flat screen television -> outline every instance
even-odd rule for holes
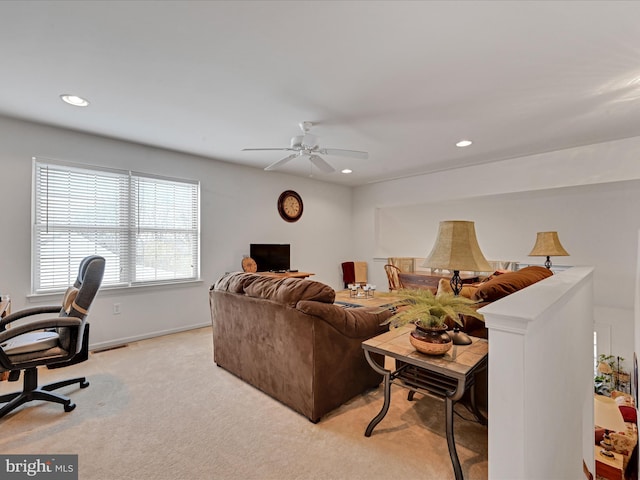
[[[257,271],[286,271],[290,269],[290,244],[250,244],[250,257],[254,259],[257,265]]]

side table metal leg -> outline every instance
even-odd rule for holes
[[[463,476],[455,444],[453,427],[454,413],[454,401],[448,397],[445,399],[446,415],[446,435],[449,452],[453,467],[456,480],[463,480]]]
[[[481,425],[486,426],[488,422],[486,417],[482,414],[478,408],[475,396],[475,384],[470,387],[470,399],[472,411],[474,415],[478,421]]]
[[[381,410],[371,421],[367,427],[365,433],[365,437],[370,437],[375,427],[386,415],[390,406],[391,388],[391,372],[381,367],[374,361],[370,357],[368,351],[365,351],[365,357],[374,370],[383,375],[384,391],[384,402]]]

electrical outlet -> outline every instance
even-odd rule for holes
[[[113,314],[116,315],[121,313],[121,304],[119,303],[114,303],[113,306]]]

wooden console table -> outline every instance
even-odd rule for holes
[[[449,276],[423,274],[413,273],[399,272],[398,276],[403,288],[410,289],[429,289],[436,293],[440,279],[445,279],[449,281],[451,277]],[[465,284],[475,283],[479,281],[479,277],[471,275],[461,275],[462,283]]]
[[[310,276],[314,275],[314,273],[306,272],[272,272],[266,271],[268,272],[256,272],[257,275],[278,278],[306,278]]]
[[[444,355],[434,356],[421,354],[410,344],[409,337],[413,327],[399,327],[377,336],[362,343],[366,359],[370,366],[384,377],[384,402],[381,410],[371,421],[365,430],[365,436],[369,437],[378,423],[382,421],[389,409],[391,398],[391,384],[395,383],[410,390],[408,400],[412,400],[415,392],[422,393],[426,392],[445,399],[445,415],[447,444],[456,480],[463,480],[463,475],[456,449],[453,426],[454,416],[454,403],[460,400],[466,391],[470,391],[471,408],[480,424],[487,425],[487,420],[478,409],[475,403],[475,378],[477,373],[487,368],[488,362],[488,340],[473,337],[470,345],[454,345],[450,351]],[[380,365],[371,357],[372,352],[396,359],[396,370],[392,372]]]

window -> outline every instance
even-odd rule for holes
[[[106,268],[102,286],[128,286],[194,280],[199,279],[199,182],[165,178],[135,172],[94,168],[34,159],[33,239],[32,243],[33,259],[33,293],[44,293],[65,289],[75,280],[79,263],[84,256],[96,254],[106,258]]]

